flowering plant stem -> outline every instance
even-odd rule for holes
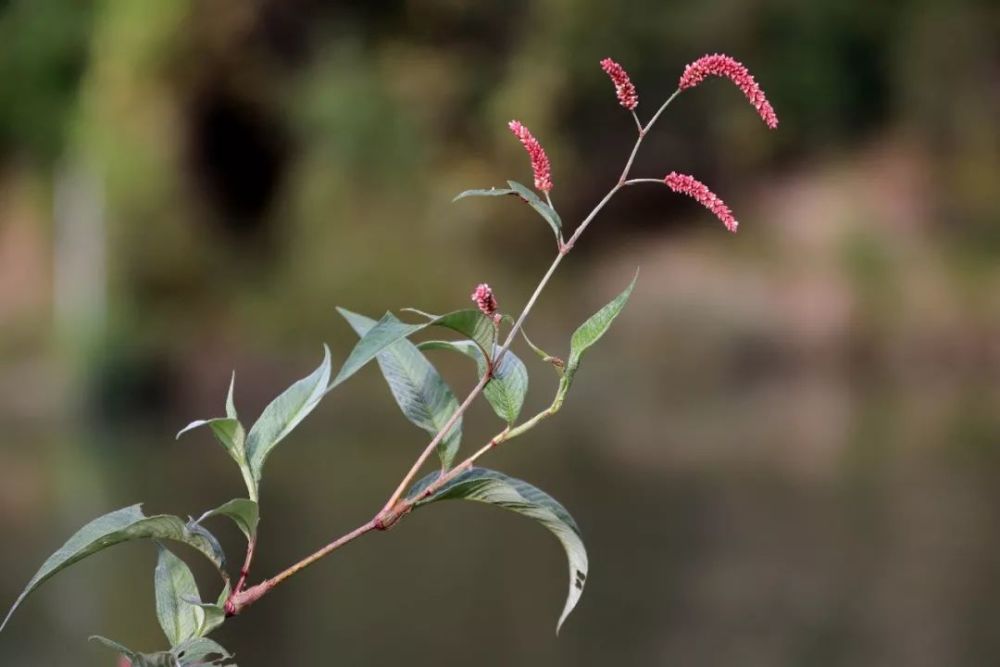
[[[493,370],[498,367],[537,301],[562,261],[599,213],[622,187],[645,182],[664,183],[658,179],[628,179],[638,151],[646,135],[663,112],[682,90],[678,88],[659,108],[646,125],[642,125],[637,115],[633,112],[638,134],[619,179],[582,221],[567,241],[558,239],[558,253],[514,323],[506,339],[487,366],[487,370],[455,412],[428,444],[402,479],[381,510],[370,520],[338,538],[269,579],[249,588],[244,588],[248,569],[253,558],[254,540],[248,544],[247,556],[238,585],[232,592],[225,604],[226,614],[235,615],[290,577],[350,542],[373,530],[387,530],[414,507],[418,501],[431,495],[473,465],[478,459],[497,446],[526,432],[561,408],[564,393],[561,389],[549,407],[514,428],[507,427],[477,451],[449,470],[443,470],[437,479],[416,497],[404,498],[404,494],[439,443],[481,393],[491,379]],[[552,202],[546,190],[547,201]]]

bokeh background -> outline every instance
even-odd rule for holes
[[[291,664],[388,665],[997,665],[1000,652],[1000,10],[987,0],[621,2],[552,0],[537,2],[243,0],[5,0],[0,8],[0,603],[9,604],[43,559],[80,525],[96,515],[142,500],[149,512],[198,513],[242,492],[239,476],[206,431],[175,442],[172,435],[191,419],[220,414],[230,371],[237,369],[237,405],[247,419],[319,361],[324,340],[342,362],[355,338],[333,306],[374,314],[410,305],[438,312],[465,306],[473,284],[488,280],[505,310],[518,310],[553,255],[550,231],[527,209],[510,200],[449,200],[460,190],[531,179],[526,157],[504,125],[515,116],[533,129],[552,155],[556,203],[568,224],[581,218],[617,177],[635,133],[597,62],[609,54],[623,63],[638,86],[644,118],[673,90],[684,64],[707,52],[728,52],[749,64],[782,118],[779,131],[769,133],[735,87],[716,79],[679,98],[646,143],[633,173],[654,178],[674,169],[698,175],[728,201],[743,225],[734,237],[695,202],[650,185],[617,197],[563,266],[527,327],[542,346],[564,354],[574,326],[620,291],[641,264],[640,284],[622,318],[586,361],[563,413],[487,462],[547,489],[568,506],[584,529],[592,564],[587,592],[559,638],[552,633],[566,587],[563,554],[548,532],[522,518],[472,504],[449,503],[419,512],[392,531],[363,539],[297,578],[217,634],[244,667]],[[265,482],[258,576],[272,573],[371,516],[425,441],[400,415],[373,365],[331,396],[273,456]],[[152,547],[118,546],[58,576],[27,601],[0,639],[2,665],[112,665],[116,658],[85,638],[99,632],[143,651],[163,647],[153,610]],[[524,351],[534,376],[526,410],[547,404],[556,381]],[[466,448],[496,432],[496,418],[481,404],[466,422]],[[474,382],[469,365],[441,357],[442,369],[459,394]],[[242,538],[223,523],[216,529],[237,561]],[[207,596],[215,583],[196,557],[190,559]]]

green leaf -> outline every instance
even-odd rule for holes
[[[313,411],[327,391],[331,370],[331,358],[329,348],[324,344],[324,358],[320,365],[309,375],[294,383],[267,406],[250,430],[246,440],[246,456],[255,481],[259,485],[264,463],[271,450],[283,439],[309,414]]]
[[[498,367],[494,369],[493,376],[483,389],[483,393],[497,415],[509,424],[513,424],[517,419],[522,409],[529,382],[528,373],[524,363],[512,352],[508,350],[504,355]],[[427,341],[419,344],[418,348],[423,350],[436,349],[445,349],[455,351],[470,357],[476,362],[478,375],[480,379],[488,370],[487,361],[478,345],[469,340],[463,341]]]
[[[215,641],[203,637],[199,637],[187,641],[175,647],[171,650],[180,667],[237,667],[235,663],[229,661],[233,656]]]
[[[378,353],[393,344],[426,327],[428,323],[418,324],[405,324],[388,312],[362,336],[349,355],[341,369],[331,384],[331,389],[345,381],[371,360],[375,359]]]
[[[441,489],[414,504],[418,507],[442,500],[459,499],[491,504],[535,519],[553,533],[562,544],[569,562],[569,585],[568,596],[556,627],[557,633],[566,619],[577,603],[583,591],[588,571],[588,559],[578,526],[564,507],[549,495],[528,483],[493,470],[478,468],[472,468],[443,485]],[[418,482],[408,494],[411,499],[418,498],[438,477],[440,473],[434,472]]]
[[[234,370],[231,377],[231,381],[227,395],[226,406],[226,413],[227,417],[234,420],[238,420],[238,415],[235,407],[234,396],[235,372]]]
[[[209,426],[216,438],[237,463],[241,463],[244,457],[243,450],[245,437],[243,427],[237,419],[226,417],[193,421],[177,433],[176,438],[178,439],[187,432],[202,426]]]
[[[432,435],[436,435],[447,423],[459,406],[454,394],[434,367],[414,344],[404,338],[388,346],[375,357],[398,405],[407,419]],[[444,467],[450,467],[459,448],[462,422],[460,417],[448,434],[437,446],[438,455]],[[375,324],[374,320],[341,308],[337,309],[359,336],[363,337]]]
[[[629,286],[621,293],[582,324],[573,334],[571,340],[571,350],[566,366],[563,383],[567,389],[579,365],[584,352],[597,342],[607,331],[612,323],[623,309],[633,290],[639,274],[638,269]]]
[[[160,626],[171,645],[177,645],[197,635],[202,627],[205,619],[205,611],[199,607],[200,595],[194,577],[186,563],[163,546],[158,544],[158,559],[154,574],[156,610]],[[192,599],[194,603],[185,600]]]
[[[46,560],[14,603],[0,627],[1,632],[15,610],[27,596],[46,580],[63,569],[95,553],[115,544],[136,539],[157,539],[178,541],[193,547],[209,558],[221,573],[224,565],[224,556],[216,540],[203,528],[192,523],[186,523],[178,517],[170,515],[156,515],[146,518],[138,504],[115,511],[93,520],[78,531],[57,551]]]
[[[473,189],[464,191],[455,197],[452,201],[454,202],[467,197],[492,196],[514,195],[517,194],[515,190],[504,188],[497,188],[493,187],[488,189]]]
[[[446,328],[461,334],[467,336],[478,345],[483,354],[489,357],[492,353],[496,340],[497,329],[493,321],[477,309],[464,309],[448,313],[444,315],[435,315],[407,307],[404,311],[412,312],[431,320],[424,326],[431,325]]]
[[[216,516],[225,516],[233,520],[249,541],[255,537],[259,520],[259,508],[258,503],[250,499],[242,498],[235,498],[216,508],[205,513],[194,522],[200,525],[205,519]]]
[[[212,640],[204,638],[192,638],[168,650],[151,654],[138,653],[112,640],[99,636],[92,636],[89,640],[97,642],[127,658],[133,667],[237,667],[235,663],[229,662],[231,655],[222,647]]]
[[[522,184],[515,181],[507,181],[511,189],[533,208],[547,222],[554,233],[557,240],[562,240],[561,229],[561,220],[557,212],[545,202],[542,201],[535,192]]]
[[[231,592],[231,587],[228,580],[220,593],[215,603],[202,602],[199,597],[193,596],[186,596],[182,599],[187,603],[199,607],[204,613],[204,619],[197,633],[198,636],[205,636],[224,623],[226,619],[225,604],[229,597]]]

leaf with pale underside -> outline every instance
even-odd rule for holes
[[[453,393],[438,372],[413,343],[403,338],[390,345],[377,354],[376,360],[394,398],[407,419],[433,436],[442,430],[460,406]],[[462,422],[460,417],[446,436],[438,443],[437,452],[443,466],[450,467],[459,448]],[[374,320],[342,308],[337,309],[359,336],[363,337],[376,324]]]
[[[249,542],[255,537],[259,520],[259,507],[257,502],[244,498],[235,498],[216,508],[205,513],[195,521],[199,524],[206,519],[215,516],[224,516],[230,518],[244,534]]]
[[[162,545],[158,545],[158,558],[154,573],[156,612],[161,627],[171,646],[176,645],[198,635],[204,623],[206,613],[198,606],[200,595],[194,577],[186,563]],[[188,599],[197,600],[193,604]]]
[[[247,460],[255,481],[259,484],[265,460],[271,451],[307,416],[313,411],[327,391],[331,372],[331,358],[329,348],[324,344],[324,357],[320,365],[309,375],[294,383],[267,406],[252,427],[246,438],[246,452]]]
[[[507,423],[512,424],[516,421],[522,409],[529,382],[528,373],[524,363],[512,352],[508,350],[504,355],[499,365],[493,371],[493,375],[483,389],[483,393],[497,415]],[[470,357],[476,362],[478,375],[482,377],[489,369],[480,347],[470,340],[460,341],[434,341],[422,342],[418,346],[421,350],[444,349],[455,351]]]
[[[470,308],[450,312],[443,315],[435,315],[407,307],[404,311],[415,313],[428,319],[427,324],[449,329],[468,337],[474,342],[487,357],[491,356],[496,343],[497,328],[493,321],[477,309]]]
[[[11,616],[24,599],[42,583],[63,569],[95,553],[115,544],[131,540],[144,539],[170,540],[187,544],[207,556],[221,573],[224,565],[224,556],[215,538],[205,529],[192,523],[186,523],[178,517],[170,515],[145,516],[138,504],[115,511],[93,520],[78,531],[58,550],[46,560],[14,603],[0,627],[0,631],[5,627]]]
[[[90,639],[118,653],[128,659],[132,667],[237,667],[236,663],[229,661],[233,656],[215,641],[201,637],[193,638],[175,646],[168,651],[146,654],[133,651],[119,643],[101,636],[92,636]]]
[[[585,585],[588,569],[588,558],[577,524],[563,506],[552,497],[531,484],[496,471],[482,468],[473,468],[460,474],[426,497],[421,497],[434,481],[440,476],[439,472],[432,473],[417,483],[408,494],[409,499],[416,499],[415,508],[442,500],[459,499],[480,502],[497,506],[535,519],[553,533],[563,546],[569,563],[569,588],[567,598],[556,628],[557,633],[581,596]]]

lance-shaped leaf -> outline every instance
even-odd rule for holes
[[[205,513],[195,521],[200,525],[205,519],[216,516],[225,516],[233,520],[249,541],[255,537],[259,520],[259,507],[257,502],[244,498],[235,498],[216,508]]]
[[[406,418],[433,436],[444,428],[459,406],[454,394],[434,367],[414,344],[404,338],[390,345],[376,355],[376,359],[393,396]],[[450,467],[459,448],[462,422],[460,417],[446,436],[437,446],[437,453],[444,467]],[[337,309],[359,336],[363,337],[376,324],[374,320],[342,308]]]
[[[461,499],[491,504],[530,517],[543,525],[555,535],[565,550],[569,565],[569,587],[568,596],[556,627],[557,633],[581,596],[585,585],[588,569],[588,559],[579,529],[571,516],[559,502],[531,484],[496,471],[482,468],[472,468],[452,479],[435,492],[416,502],[415,508],[446,499]],[[441,474],[435,471],[417,483],[408,494],[409,499],[418,498]]]
[[[492,187],[488,189],[472,189],[464,191],[452,199],[453,202],[470,197],[493,196],[516,195],[517,193],[515,190],[507,188],[500,188]]]
[[[493,196],[516,195],[531,206],[549,225],[557,239],[561,240],[561,220],[557,212],[545,202],[541,200],[533,190],[516,181],[508,181],[510,188],[495,188],[466,190],[455,197],[452,202],[469,197]]]
[[[161,627],[171,646],[176,645],[198,635],[204,623],[205,611],[197,605],[202,601],[194,577],[186,563],[162,545],[158,545],[158,558],[154,573],[155,595],[157,616]]]
[[[186,523],[176,516],[164,515],[145,516],[138,504],[115,511],[93,520],[78,531],[57,551],[46,560],[14,603],[0,627],[0,631],[5,627],[11,616],[24,599],[42,583],[63,569],[95,553],[115,544],[131,540],[144,539],[170,540],[187,544],[193,547],[209,558],[221,573],[224,565],[224,557],[216,539],[202,527]]]
[[[571,348],[569,358],[567,362],[561,389],[562,394],[568,388],[579,366],[583,354],[605,334],[614,320],[621,312],[628,300],[635,286],[638,276],[638,270],[627,288],[610,302],[589,318],[573,333],[571,340]]]
[[[209,426],[216,438],[237,463],[242,463],[244,455],[243,450],[245,437],[243,427],[237,419],[226,417],[193,421],[177,433],[176,438],[179,438],[186,433],[202,426]]]
[[[226,417],[215,418],[204,420],[196,420],[188,425],[177,434],[178,439],[187,432],[202,426],[209,426],[216,438],[239,467],[251,497],[257,497],[257,483],[250,469],[246,454],[246,436],[244,428],[239,421],[234,402],[234,391],[235,373],[233,373],[226,400]]]
[[[522,184],[515,181],[508,181],[509,186],[542,217],[549,225],[558,240],[562,239],[561,230],[561,220],[557,212],[549,205],[541,200],[535,192]]]
[[[331,384],[331,389],[344,382],[385,349],[394,343],[407,337],[425,328],[430,323],[410,324],[402,322],[388,311],[383,317],[362,336],[349,355],[344,364]]]
[[[309,375],[294,383],[267,406],[252,427],[246,439],[246,455],[255,482],[260,483],[264,463],[271,450],[283,439],[309,414],[313,411],[327,390],[331,373],[331,358],[329,348],[324,344],[324,358],[320,365]]]
[[[199,597],[190,596],[184,598],[184,601],[200,608],[204,613],[202,624],[197,633],[197,636],[205,636],[224,623],[226,619],[225,604],[231,593],[231,587],[228,580],[219,595],[215,603],[201,602]]]
[[[232,656],[222,647],[212,640],[204,638],[193,638],[178,645],[169,650],[150,654],[135,652],[119,643],[101,636],[92,636],[89,640],[97,642],[127,658],[133,667],[237,667],[235,663],[229,661]]]
[[[493,321],[477,309],[464,309],[448,313],[444,315],[435,315],[411,308],[406,308],[405,311],[414,313],[430,320],[427,324],[446,328],[468,337],[478,346],[484,355],[491,356],[496,342],[497,329]]]
[[[528,373],[524,363],[512,352],[508,350],[504,355],[500,363],[493,371],[492,377],[483,389],[483,394],[497,415],[509,424],[513,424],[517,419],[522,409],[529,382]],[[432,349],[444,349],[456,351],[472,358],[476,362],[479,378],[488,371],[487,362],[480,348],[470,340],[463,341],[428,341],[420,343],[418,347],[423,350]]]

